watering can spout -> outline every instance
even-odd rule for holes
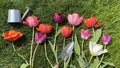
[[[21,18],[20,10],[16,9],[12,9],[8,10],[8,23],[19,23],[23,21],[27,14],[30,10],[30,8],[28,6],[27,9]]]
[[[22,20],[24,20],[24,19],[29,11],[30,11],[30,8],[29,7],[25,7],[27,8],[25,12],[22,17]]]

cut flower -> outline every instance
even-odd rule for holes
[[[80,33],[81,34],[81,38],[85,39],[86,40],[91,36],[91,32],[88,30],[86,30],[82,29]]]
[[[90,41],[89,45],[89,49],[92,56],[98,56],[102,54],[107,52],[107,49],[103,49],[103,45],[97,44],[95,43],[97,42]]]
[[[52,26],[49,24],[40,24],[38,28],[36,28],[37,30],[43,33],[49,34],[52,30]]]
[[[37,20],[39,19],[35,16],[28,16],[25,21],[24,24],[26,24],[30,27],[35,27],[39,24],[40,20]]]
[[[38,43],[43,43],[46,39],[47,38],[46,34],[44,34],[40,32],[38,33],[39,32],[35,33],[35,42]]]
[[[10,30],[8,31],[7,31],[1,35],[3,36],[1,37],[5,37],[3,38],[9,41],[15,41],[23,36],[23,33],[19,32],[15,30]]]

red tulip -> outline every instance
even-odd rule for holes
[[[73,14],[69,14],[68,16],[68,20],[69,24],[76,26],[82,23],[83,19],[83,17],[81,16],[78,15],[80,14],[74,13]]]
[[[39,24],[40,20],[38,20],[36,16],[28,16],[25,21],[24,24],[26,24],[30,27],[35,27]]]
[[[49,24],[40,24],[38,28],[36,28],[37,30],[43,33],[49,34],[52,30],[52,26]]]
[[[62,36],[65,37],[69,37],[70,36],[72,32],[72,28],[67,26],[63,26],[61,29]]]
[[[84,24],[88,27],[94,27],[96,25],[97,21],[96,17],[90,17],[92,18],[88,18],[84,20]]]
[[[18,32],[15,30],[8,30],[10,31],[6,31],[6,32],[2,34],[2,37],[5,37],[3,38],[9,41],[15,41],[23,36],[23,33],[19,32]]]

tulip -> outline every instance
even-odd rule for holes
[[[49,34],[52,30],[52,26],[49,24],[40,24],[38,28],[36,28],[37,30],[43,33]]]
[[[44,34],[40,32],[39,33],[35,33],[35,42],[38,43],[43,43],[46,39],[47,38],[46,34]]]
[[[105,49],[103,49],[103,45],[97,44],[95,43],[97,42],[93,42],[91,40],[89,44],[89,49],[92,56],[98,56],[102,54],[107,52],[107,50]]]
[[[26,24],[30,27],[35,27],[39,24],[40,20],[38,20],[36,16],[28,16],[25,21],[24,24]]]
[[[2,37],[5,37],[3,38],[9,41],[15,41],[22,37],[23,35],[24,34],[15,30],[8,30],[10,31],[6,31],[6,32],[2,34]]]
[[[82,29],[80,33],[81,34],[81,38],[82,38],[86,40],[91,36],[91,34],[89,30],[86,30]]]
[[[95,26],[97,21],[96,17],[90,17],[92,18],[88,18],[84,20],[84,24],[88,27],[94,27]]]
[[[55,12],[53,16],[53,20],[56,22],[61,23],[64,21],[65,17],[61,14]]]
[[[67,26],[63,26],[61,29],[61,33],[63,37],[69,37],[70,36],[72,32],[72,28]]]
[[[111,39],[111,36],[107,34],[103,34],[102,37],[102,43],[106,45],[110,43]]]
[[[78,15],[80,14],[74,13],[73,14],[69,14],[68,16],[68,20],[69,24],[76,26],[82,23],[83,17],[81,16]]]

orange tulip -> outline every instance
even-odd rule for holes
[[[52,26],[49,24],[40,24],[38,28],[36,28],[37,30],[43,33],[49,34],[52,30]]]
[[[72,28],[67,26],[63,26],[61,30],[62,36],[65,37],[69,37],[70,36],[72,32]]]
[[[23,36],[23,33],[19,32],[18,32],[15,30],[8,30],[10,31],[6,31],[6,32],[2,34],[2,37],[5,37],[3,38],[9,41],[15,41]]]
[[[88,18],[84,20],[84,24],[88,27],[94,27],[96,25],[97,21],[96,17],[90,17],[92,18]]]

